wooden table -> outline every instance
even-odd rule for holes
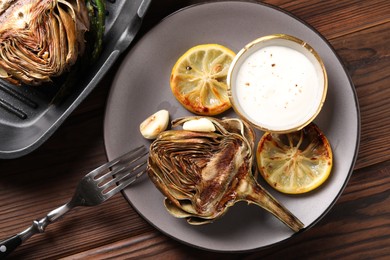
[[[60,221],[48,227],[45,234],[37,235],[12,254],[10,258],[20,259],[95,258],[165,258],[176,259],[205,257],[234,259],[239,258],[353,258],[389,259],[390,255],[390,41],[390,1],[386,0],[309,0],[270,0],[264,1],[287,10],[315,27],[334,47],[349,71],[355,85],[360,103],[362,128],[360,150],[353,174],[346,188],[334,207],[317,225],[295,238],[265,250],[242,254],[224,254],[199,250],[182,244],[162,234],[141,218],[122,196],[118,195],[109,202],[95,208],[79,208]],[[43,217],[50,210],[66,202],[71,195],[79,179],[86,173],[106,161],[105,149],[103,139],[103,123],[106,99],[115,70],[115,67],[98,87],[72,114],[48,141],[29,155],[17,159],[0,161],[0,238],[4,238],[21,231],[31,224],[32,220]],[[162,18],[180,8],[203,1],[199,0],[154,0],[139,35],[145,33]]]

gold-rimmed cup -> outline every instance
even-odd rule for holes
[[[240,117],[260,130],[279,133],[287,133],[300,130],[314,120],[321,110],[326,97],[328,85],[327,73],[323,61],[315,50],[308,44],[302,40],[286,34],[275,34],[259,38],[247,44],[235,57],[230,67],[227,79],[228,87],[228,94],[233,108]]]

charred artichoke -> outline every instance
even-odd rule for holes
[[[148,163],[148,174],[155,185],[166,197],[164,202],[167,209],[173,216],[186,219],[191,224],[197,225],[211,222],[223,216],[227,209],[238,201],[246,201],[262,207],[274,215],[293,230],[298,231],[304,227],[302,223],[257,183],[252,173],[253,165],[254,131],[250,126],[238,119],[225,119],[221,120],[210,118],[216,128],[216,132],[200,132],[181,130],[173,130],[162,132],[151,145]],[[174,127],[197,117],[188,117],[173,121]]]
[[[0,2],[0,77],[8,81],[13,84],[19,85],[22,83],[29,85],[39,85],[45,82],[50,82],[53,78],[61,75],[70,69],[75,63],[78,58],[83,55],[86,49],[86,45],[85,33],[91,30],[91,26],[95,26],[94,31],[94,35],[99,35],[95,38],[102,37],[102,29],[101,24],[95,21],[101,21],[101,9],[91,11],[89,0],[46,0],[42,1],[38,0],[4,0]],[[101,46],[101,41],[97,38],[98,46]],[[96,17],[92,21],[90,17]],[[97,6],[101,7],[101,3]],[[98,12],[100,16],[96,15]]]

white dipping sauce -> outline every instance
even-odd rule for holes
[[[317,62],[314,57],[312,62],[307,56],[300,52],[289,47],[274,45],[276,46],[266,46],[252,53],[243,62],[238,69],[236,80],[236,98],[242,110],[251,121],[267,129],[277,131],[282,131],[295,128],[304,124],[310,120],[316,112],[321,104],[324,90],[324,76],[320,65],[313,62]]]

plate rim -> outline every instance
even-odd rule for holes
[[[169,14],[159,21],[146,31],[142,33],[142,36],[134,41],[132,47],[138,44],[138,42],[162,23],[166,20],[175,15],[184,11],[200,6],[214,4],[236,4],[238,3],[258,5],[273,9],[282,13],[294,19],[312,31],[326,44],[338,61],[342,68],[351,88],[354,104],[356,111],[356,137],[352,161],[345,179],[339,191],[326,209],[322,212],[318,218],[298,232],[294,233],[290,236],[271,244],[250,249],[236,250],[219,250],[192,244],[168,233],[158,227],[141,213],[133,204],[123,190],[121,193],[126,200],[143,220],[165,235],[183,244],[196,248],[207,251],[222,253],[244,253],[262,250],[273,247],[286,242],[299,235],[306,232],[314,226],[326,216],[334,206],[338,200],[348,184],[354,169],[358,155],[360,145],[361,133],[361,116],[359,103],[356,88],[348,71],[344,63],[334,48],[324,36],[314,27],[305,21],[286,10],[280,7],[268,3],[258,2],[251,0],[223,0],[221,1],[208,1],[189,5],[181,8]],[[107,99],[103,125],[104,133],[106,132],[107,111],[110,104],[109,100],[112,98],[113,89],[110,89]],[[107,139],[105,134],[104,135],[104,146],[107,159],[110,159],[109,153],[107,149]],[[119,74],[118,70],[115,74]],[[111,85],[114,85],[115,80]]]

